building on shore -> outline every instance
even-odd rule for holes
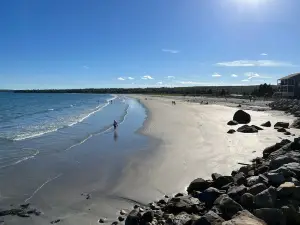
[[[277,92],[275,93],[276,97],[291,98],[300,98],[300,73],[295,73],[281,78],[277,80]]]

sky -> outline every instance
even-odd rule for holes
[[[121,87],[125,88],[140,87],[227,85],[251,85],[263,83],[276,84],[278,78],[300,71],[300,0],[294,0],[42,0],[2,0],[0,4],[0,89],[37,89],[60,88],[98,88]]]

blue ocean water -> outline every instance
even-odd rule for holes
[[[12,166],[40,155],[70,150],[75,147],[82,144],[88,140],[93,136],[106,132],[112,129],[112,123],[115,118],[121,123],[126,119],[131,103],[135,104],[130,99],[123,97],[110,95],[86,94],[44,94],[0,93],[0,169]],[[113,100],[111,105],[110,100]]]

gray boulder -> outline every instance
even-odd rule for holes
[[[246,193],[242,195],[240,201],[241,205],[245,208],[250,210],[253,209],[254,205],[254,197],[253,195],[249,193]]]
[[[258,131],[257,129],[251,126],[247,125],[244,125],[240,127],[236,130],[239,132],[244,133],[257,133]]]
[[[272,208],[260,208],[262,209],[258,209],[254,210],[253,214],[257,217],[263,220],[264,221],[269,225],[286,225],[286,219],[284,215],[280,209]]]
[[[145,212],[142,216],[142,221],[147,222],[152,222],[152,221],[154,218],[154,212],[150,210],[150,211]]]
[[[261,125],[261,126],[266,127],[271,127],[271,123],[272,122],[268,121],[262,124]]]
[[[270,169],[276,169],[284,165],[285,164],[286,164],[299,161],[300,154],[298,153],[294,154],[298,156],[298,157],[293,156],[295,155],[282,155],[276,158],[271,160],[270,163]]]
[[[194,222],[193,225],[222,225],[222,224],[225,220],[219,216],[219,215],[212,211],[208,211],[206,214],[199,219]]]
[[[266,185],[262,183],[257,183],[259,184],[256,184],[248,188],[247,192],[253,195],[256,195],[261,192],[267,189],[267,186]]]
[[[278,122],[273,126],[275,127],[288,128],[289,127],[289,123],[287,122]]]
[[[199,179],[196,179],[190,183],[189,188],[188,186],[187,191],[189,194],[193,192],[194,191],[203,191],[209,187],[210,185],[211,184],[207,181],[201,178],[197,178]]]
[[[235,125],[238,125],[239,123],[238,122],[234,120],[231,120],[226,124],[231,126]]]
[[[267,173],[266,176],[268,179],[270,184],[275,185],[273,186],[277,186],[283,183],[284,181],[285,183],[285,178],[282,174],[278,173]]]
[[[267,225],[266,222],[256,217],[248,211],[246,210],[244,210],[239,212],[235,215],[234,215],[232,219],[221,224],[224,225]]]
[[[198,198],[200,201],[205,203],[206,205],[211,206],[212,206],[215,200],[222,194],[224,194],[224,191],[221,191],[215,188],[211,187],[209,187],[209,188],[202,192],[198,194]]]
[[[241,186],[234,186],[229,188],[227,193],[229,197],[230,197],[234,200],[238,202],[243,194],[246,193],[247,189],[244,185],[239,185]]]
[[[300,118],[296,118],[298,119],[294,120],[290,127],[298,129],[300,128]]]
[[[175,225],[186,225],[188,222],[189,221],[192,219],[192,215],[188,214],[184,212],[181,213],[175,216],[173,220],[172,219],[172,224]]]
[[[294,183],[290,182],[286,182],[282,184],[277,188],[277,195],[280,197],[286,197],[290,196],[292,197],[296,189],[296,187]]]
[[[282,212],[286,219],[287,224],[289,225],[293,225],[300,224],[300,214],[294,206],[290,205],[288,206],[283,206],[281,209]]]
[[[263,150],[263,157],[266,158],[273,152],[274,152],[286,145],[290,143],[291,143],[291,141],[287,139],[282,140],[281,142],[277,143],[276,144],[266,148],[266,149]]]
[[[232,134],[236,132],[234,129],[231,129],[227,131],[228,134]]]
[[[246,184],[246,180],[247,182],[245,174],[242,172],[240,172],[235,175],[233,177],[234,182],[239,185]]]
[[[140,221],[141,221],[141,215],[138,211],[134,210],[132,210],[128,215],[125,221],[125,225],[139,225]]]
[[[276,201],[277,195],[276,189],[273,187],[269,187],[269,188],[261,192],[254,197],[254,202],[257,208],[270,208],[274,207]]]
[[[247,124],[251,122],[251,116],[249,114],[242,110],[237,110],[239,111],[236,111],[233,117],[233,120],[237,121],[240,124]]]
[[[198,206],[200,202],[199,201],[197,198],[192,197],[188,195],[188,196],[175,197],[169,200],[165,207],[164,206],[165,211],[166,211],[173,214],[177,214],[181,212],[193,213],[197,213],[199,210]]]
[[[215,180],[213,181],[212,186],[216,188],[220,188],[228,184],[233,182],[233,180],[232,176],[220,176]]]
[[[233,216],[238,212],[242,210],[243,210],[242,206],[225,194],[223,194],[215,200],[214,205],[215,208],[222,213],[224,219],[229,219]]]
[[[247,186],[252,186],[256,184],[261,183],[261,178],[258,176],[252,176],[247,178],[247,183],[246,181]]]
[[[289,170],[294,173],[295,173],[298,178],[300,177],[300,164],[296,162],[292,162],[294,163],[289,163],[284,165],[281,167],[279,168],[283,168]]]

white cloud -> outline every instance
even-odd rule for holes
[[[243,79],[245,80],[242,80],[242,82],[249,82],[251,80],[247,79]]]
[[[172,54],[176,54],[180,52],[179,50],[169,49],[162,49],[163,52],[172,53]]]
[[[174,79],[176,77],[174,76],[167,76],[168,79]]]
[[[118,80],[122,81],[126,80],[122,77],[117,78]]]
[[[141,78],[142,79],[146,80],[150,80],[155,79],[149,75],[146,75]]]
[[[238,77],[238,75],[236,74],[232,74],[231,77]]]
[[[129,80],[134,80],[134,78],[132,77],[128,77]]]
[[[160,81],[161,82],[157,82],[158,85],[162,85],[164,83]]]
[[[85,69],[89,69],[91,67],[84,65],[83,68]]]
[[[216,64],[217,66],[236,67],[290,67],[295,65],[291,64],[293,63],[280,61],[268,60],[235,60],[237,61],[233,61],[221,62]]]
[[[248,73],[243,74],[248,77],[249,80],[253,78],[257,78],[258,77],[262,79],[269,79],[273,77],[269,76],[263,76],[257,73],[251,72],[246,72]]]
[[[259,55],[263,56],[267,56],[269,54],[265,53],[262,53]]]
[[[214,77],[221,77],[223,75],[217,74],[219,73],[215,73],[211,76]]]

